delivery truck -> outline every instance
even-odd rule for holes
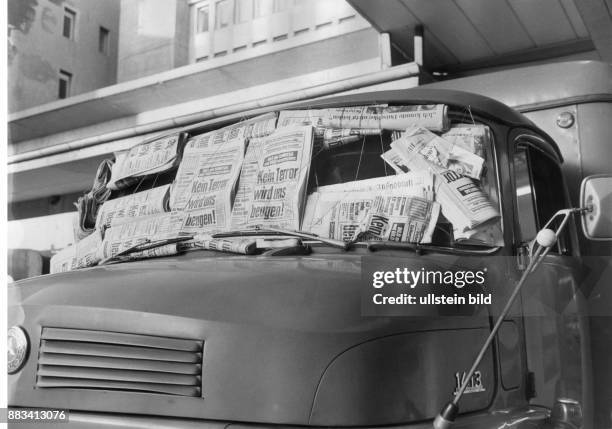
[[[353,94],[244,112],[182,129],[194,137],[270,112],[386,106],[391,111],[400,106],[444,106],[452,130],[479,126],[489,130],[481,152],[484,164],[476,185],[462,188],[466,194],[483,191],[497,215],[473,236],[458,230],[445,206],[427,241],[371,238],[372,228],[348,238],[272,227],[233,230],[206,237],[227,240],[263,237],[280,243],[249,254],[226,253],[222,247],[186,246],[177,254],[134,260],[145,249],[138,244],[89,267],[22,280],[9,286],[8,419],[37,427],[40,420],[54,417],[56,427],[293,427],[459,427],[463,428],[606,427],[611,408],[595,397],[606,394],[611,371],[597,354],[609,334],[609,293],[612,183],[610,177],[612,92],[610,67],[594,62],[556,66],[554,75],[539,74],[538,69],[503,72],[494,79],[509,94],[518,94],[523,84],[534,96],[512,104],[523,113],[497,100],[463,90],[470,82],[443,82],[439,86]],[[306,195],[331,189],[340,202],[363,183],[385,183],[413,173],[380,157],[415,135],[397,130],[384,130],[335,147],[313,146]],[[390,303],[398,296],[408,302],[411,289],[401,288],[400,274],[450,276],[449,291],[415,305]],[[435,170],[435,180],[465,180],[465,173]],[[443,150],[429,146],[418,155],[439,162]],[[178,241],[148,240],[147,250]],[[419,286],[415,299],[427,299],[431,289]],[[593,79],[566,76],[592,70]],[[373,193],[379,197],[388,189],[383,186]],[[277,155],[265,162],[286,162]],[[517,72],[519,84],[510,79]]]

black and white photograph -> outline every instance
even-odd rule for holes
[[[612,0],[5,0],[6,48],[2,162],[6,175],[1,187],[3,235],[0,306],[6,310],[0,325],[7,370],[0,377],[0,427],[72,429],[196,429],[612,429]]]

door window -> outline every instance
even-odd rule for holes
[[[513,159],[515,178],[515,192],[520,243],[525,243],[534,239],[537,233],[550,219],[559,210],[569,207],[565,192],[563,178],[558,164],[542,151],[530,144],[528,139],[519,140]],[[566,254],[570,253],[569,229],[567,225],[557,244],[551,251],[557,253]],[[556,229],[559,225],[554,222],[549,228]]]

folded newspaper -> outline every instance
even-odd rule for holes
[[[238,133],[235,138],[229,133],[217,134],[213,132],[194,137],[186,145],[181,163],[171,190],[170,206],[174,210],[180,210],[186,212],[182,231],[192,233],[217,232],[229,229],[229,223],[233,198],[238,178],[244,157],[246,142],[243,133]]]
[[[451,127],[450,130],[440,136],[453,145],[461,147],[482,158],[485,158],[486,153],[485,148],[489,146],[491,137],[489,126],[477,124],[459,124]]]
[[[363,221],[361,230],[367,232],[368,238],[374,238],[387,241],[419,243],[430,243],[440,211],[440,204],[423,198],[409,197],[401,195],[390,195],[376,196],[371,205]]]
[[[177,133],[172,135],[158,138],[138,144],[126,151],[121,152],[117,154],[117,159],[113,167],[111,180],[108,185],[109,188],[115,190],[124,189],[137,183],[144,178],[157,174],[163,173],[174,169],[178,166],[183,146],[187,136],[187,133]]]
[[[453,225],[458,232],[462,232],[473,229],[479,225],[499,216],[499,213],[477,181],[446,168],[438,162],[440,158],[431,147],[427,147],[427,143],[431,141],[423,137],[423,133],[419,130],[414,130],[413,134],[409,131],[401,138],[392,142],[391,147],[401,157],[404,164],[412,171],[430,171],[434,173],[436,178],[436,191],[435,200],[441,204],[442,213]]]
[[[113,257],[120,253],[137,245],[153,241],[176,238],[181,236],[181,227],[183,223],[184,214],[180,212],[171,212],[167,213],[160,213],[135,219],[131,221],[112,226],[105,231],[103,241],[100,247],[100,258],[105,259]],[[151,252],[143,252],[146,254],[154,254],[156,249],[151,249]]]
[[[332,128],[347,128],[401,130],[411,127],[420,127],[439,132],[448,129],[450,124],[447,113],[447,105],[411,105],[389,106],[358,106],[326,109],[326,113],[322,117],[322,126]]]
[[[95,228],[96,219],[99,208],[110,196],[111,190],[106,187],[111,177],[111,172],[114,160],[106,159],[102,161],[97,170],[91,190],[79,198],[75,204],[77,208],[78,214],[77,221],[74,229],[75,235],[75,240],[79,241],[93,232]]]
[[[278,129],[283,127],[308,124],[318,128],[337,129],[353,129],[370,130],[374,129],[401,130],[411,127],[423,127],[433,131],[443,131],[449,128],[450,123],[448,118],[446,105],[402,105],[398,106],[378,105],[356,106],[339,108],[280,111],[277,125]]]
[[[83,268],[95,265],[100,261],[101,257],[99,252],[102,241],[102,236],[99,230],[94,230],[92,233],[73,245],[67,247],[55,254],[50,261],[50,273],[57,273],[69,271],[80,268]]]
[[[137,192],[129,195],[106,201],[99,210],[96,222],[96,228],[102,230],[115,225],[133,220],[135,218],[170,211],[168,200],[169,200],[170,185],[165,185],[144,191]]]
[[[241,171],[239,184],[231,216],[231,229],[241,229],[258,225],[278,228],[299,229],[313,146],[313,128],[309,126],[283,128],[266,137],[251,139],[247,149]]]
[[[381,197],[377,209],[380,215],[392,216],[387,219],[398,224],[393,237],[403,241],[414,240],[425,243],[431,241],[431,236],[437,220],[439,209],[436,204],[429,204],[425,211],[411,210],[411,207],[416,207],[425,202],[433,203],[434,191],[433,175],[427,171],[422,171],[319,187],[308,197],[302,229],[322,237],[348,241],[353,240],[359,232],[363,232],[369,214],[377,197]],[[379,239],[390,239],[391,235],[379,235]],[[396,235],[401,228],[403,235]]]

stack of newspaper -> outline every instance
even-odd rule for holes
[[[219,232],[229,229],[232,204],[235,194],[236,186],[243,162],[248,139],[260,138],[271,134],[275,131],[276,114],[266,114],[230,126],[193,137],[187,143],[179,169],[171,190],[170,203],[171,210],[182,211],[186,213],[182,227],[182,232],[201,234]]]
[[[187,133],[177,133],[172,135],[155,139],[151,141],[146,141],[135,146],[126,151],[120,152],[116,155],[116,161],[113,167],[111,179],[107,186],[111,189],[116,190],[128,188],[138,183],[146,177],[167,172],[174,169],[178,166],[183,146],[187,136]]]
[[[50,273],[56,273],[64,272],[97,264],[101,260],[100,250],[102,243],[102,235],[100,231],[94,229],[94,232],[85,237],[76,243],[61,250],[52,257],[50,263]]]
[[[400,138],[392,142],[390,151],[381,156],[397,171],[430,171],[435,175],[436,189],[435,200],[440,203],[443,215],[452,223],[456,234],[464,233],[499,216],[499,212],[482,189],[478,181],[482,173],[484,159],[467,149],[457,144],[451,144],[446,140],[422,128],[413,128],[407,130]]]
[[[97,170],[92,188],[89,192],[79,198],[75,204],[77,208],[78,214],[74,230],[75,241],[79,241],[92,233],[95,229],[96,216],[100,206],[110,197],[111,190],[106,187],[111,177],[111,171],[113,164],[113,160],[107,159],[102,161]]]
[[[348,241],[356,239],[358,234],[367,232],[370,238],[405,242],[405,241],[426,243],[430,242],[440,208],[434,200],[434,182],[432,174],[428,170],[391,176],[318,187],[308,198],[302,229],[322,237]]]
[[[256,226],[264,226],[299,230],[313,146],[313,128],[310,126],[285,127],[266,137],[251,139],[242,166],[238,190],[233,206],[231,218],[231,229],[237,229]]]

